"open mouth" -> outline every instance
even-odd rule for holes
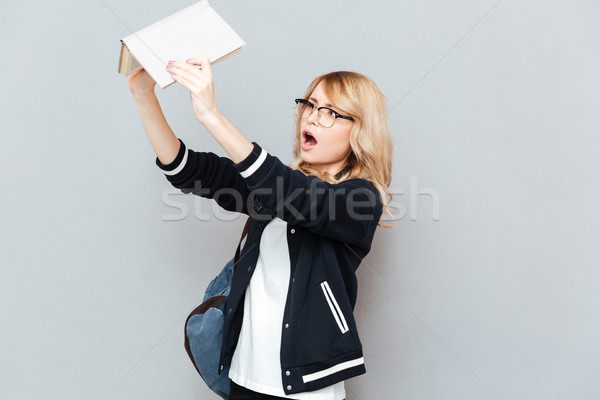
[[[303,134],[303,144],[307,147],[311,147],[317,144],[317,142],[310,132],[306,131],[304,131]]]

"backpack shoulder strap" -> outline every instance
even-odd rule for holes
[[[239,261],[241,243],[246,235],[248,234],[250,227],[251,224],[254,219],[254,217],[253,216],[249,216],[243,229],[243,231],[238,245],[236,251],[234,259],[234,268],[233,272],[235,275],[235,270],[237,269],[238,259]]]

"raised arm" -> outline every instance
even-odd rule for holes
[[[129,79],[129,88],[133,96],[135,102],[148,138],[153,149],[161,163],[168,164],[174,160],[180,148],[180,142],[171,129],[166,120],[154,91],[155,82],[146,71],[143,69],[133,74]]]
[[[210,63],[207,57],[189,59],[185,62],[177,61],[169,61],[167,69],[174,79],[189,90],[195,118],[206,127],[209,132],[229,156],[234,163],[238,163],[247,158],[253,148],[253,144],[245,137],[224,117],[220,113],[215,105],[213,77]]]
[[[169,182],[184,193],[191,193],[214,200],[222,207],[227,210],[249,214],[247,202],[247,189],[245,183],[233,166],[233,162],[225,157],[221,157],[211,152],[195,152],[187,148],[185,144],[175,135],[166,120],[154,91],[155,82],[146,71],[142,69],[134,74],[129,79],[129,88],[133,96],[149,141],[156,155],[156,164],[164,173]]]

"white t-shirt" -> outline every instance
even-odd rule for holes
[[[345,396],[344,381],[318,390],[290,395],[286,395],[282,387],[280,352],[283,317],[290,277],[290,265],[287,241],[287,222],[275,217],[265,228],[262,234],[258,258],[255,270],[245,294],[244,315],[240,334],[230,367],[229,376],[235,383],[257,392],[285,398],[304,400],[343,400]]]

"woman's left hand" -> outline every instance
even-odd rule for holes
[[[208,57],[190,58],[184,62],[178,61],[170,61],[167,67],[167,70],[175,80],[191,91],[190,92],[191,100],[195,118],[202,123],[217,116],[218,111],[215,104],[213,78],[210,63]],[[200,70],[195,66],[200,65]]]

